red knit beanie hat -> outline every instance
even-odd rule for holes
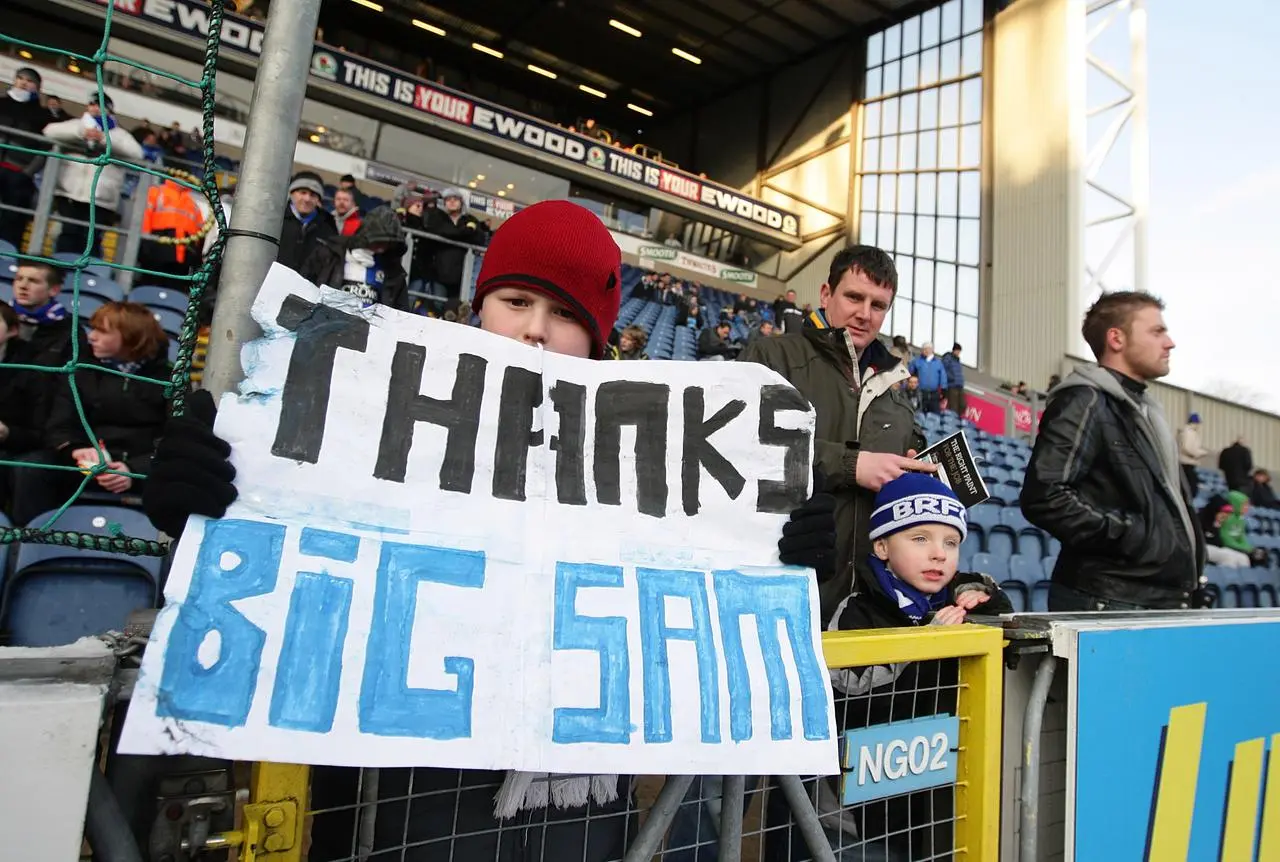
[[[484,255],[472,307],[479,311],[486,295],[498,287],[517,287],[538,291],[564,304],[590,333],[594,358],[601,359],[619,312],[621,288],[621,253],[611,234],[595,214],[577,204],[554,200],[537,203],[514,214],[495,232]]]

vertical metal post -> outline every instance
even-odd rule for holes
[[[296,149],[295,134],[301,118],[321,0],[292,0],[275,5],[265,31],[261,60],[256,78],[237,191],[210,337],[210,347],[202,384],[217,398],[237,385],[244,375],[240,363],[240,346],[259,334],[250,314],[251,305],[277,254],[283,212]]]
[[[127,221],[124,250],[120,258],[117,262],[127,267],[137,266],[142,238],[142,226],[148,203],[149,192],[156,182],[156,178],[149,173],[140,172],[139,182],[134,192]],[[116,282],[127,291],[132,287],[135,274],[127,269],[115,270]]]
[[[1022,753],[1022,773],[1019,824],[1019,862],[1036,862],[1038,846],[1040,779],[1040,740],[1045,707],[1056,670],[1058,659],[1051,655],[1045,655],[1037,667],[1030,695],[1025,708],[1023,726]]]
[[[1150,198],[1150,160],[1148,114],[1147,63],[1147,14],[1144,0],[1131,0],[1129,22],[1130,28],[1132,109],[1130,154],[1131,160],[1134,230],[1134,289],[1146,292],[1148,285],[1148,217]]]
[[[462,277],[460,299],[464,302],[470,302],[473,295],[473,282],[476,272],[477,251],[468,247],[464,259],[464,266]],[[460,321],[465,323],[469,321]]]
[[[48,231],[58,176],[63,161],[55,157],[60,151],[59,146],[54,146],[45,161],[40,185],[36,201],[27,253],[34,255],[42,255]]]

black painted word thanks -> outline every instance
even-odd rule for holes
[[[559,433],[546,440],[534,421],[543,404],[543,380],[538,373],[512,365],[502,373],[491,494],[498,499],[525,501],[529,451],[547,444],[555,454],[554,483],[559,504],[586,506],[586,442],[589,429],[594,441],[593,474],[597,505],[622,506],[622,429],[633,428],[637,511],[655,517],[665,517],[668,503],[667,453],[669,444],[681,445],[680,502],[685,515],[699,513],[703,470],[735,501],[747,484],[741,471],[708,439],[743,415],[748,403],[734,398],[707,417],[705,392],[702,386],[685,386],[680,396],[682,426],[674,432],[669,414],[671,386],[659,382],[605,381],[592,392],[584,385],[558,379],[548,391],[551,408],[557,415]],[[392,360],[387,402],[373,475],[376,479],[404,483],[415,429],[421,422],[447,431],[438,480],[441,490],[472,494],[488,359],[469,353],[459,353],[451,396],[441,399],[421,394],[427,348],[408,342],[398,342]],[[291,295],[283,303],[276,321],[298,337],[286,375],[279,424],[271,451],[274,456],[316,464],[321,450],[337,350],[366,351],[370,326],[364,318]],[[757,439],[761,445],[783,449],[783,478],[758,480],[756,510],[786,514],[805,500],[809,473],[810,432],[778,426],[777,414],[810,409],[802,397],[787,385],[767,385],[760,388]],[[593,397],[595,425],[587,429],[587,398]]]

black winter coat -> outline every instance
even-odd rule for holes
[[[322,209],[318,209],[310,222],[304,224],[294,215],[290,206],[286,205],[280,237],[280,242],[276,259],[278,263],[299,272],[321,239],[337,236],[338,231],[332,216]]]
[[[450,289],[452,297],[454,289],[460,289],[467,252],[466,248],[445,243],[418,240],[425,243],[432,256],[429,279],[439,283]],[[472,245],[481,245],[483,240],[478,221],[472,216],[463,212],[456,223],[441,209],[433,208],[424,212],[425,231],[438,237]]]
[[[1063,542],[1051,581],[1099,598],[1136,604],[1149,609],[1188,608],[1204,566],[1204,547],[1182,471],[1178,469],[1171,441],[1166,456],[1175,462],[1170,476],[1155,442],[1145,430],[1136,404],[1109,371],[1093,366],[1077,370],[1050,393],[1019,501],[1026,518]],[[1148,413],[1164,422],[1158,405],[1148,396],[1146,402]]]
[[[124,461],[132,472],[148,473],[156,442],[168,414],[163,385],[146,383],[85,367],[77,372],[76,381],[81,403],[90,428],[102,442],[112,460]],[[61,451],[69,458],[71,451],[93,445],[78,416],[69,388],[59,390],[50,416],[47,436],[48,448]],[[162,384],[169,379],[170,367],[163,352],[143,365],[135,374],[157,380]],[[91,352],[86,362],[93,363]]]
[[[8,438],[0,444],[0,448],[10,454],[22,454],[42,448],[45,444],[46,429],[52,407],[59,392],[69,395],[67,375],[49,372],[0,368],[0,421],[10,428]],[[72,335],[77,331],[69,315],[65,320],[33,328],[30,340],[15,338],[8,342],[5,364],[24,364],[59,368],[71,359]],[[91,356],[87,341],[81,333],[80,358]]]
[[[34,96],[29,102],[19,102],[4,94],[0,94],[0,144],[10,144],[28,149],[47,150],[49,145],[41,140],[8,132],[7,129],[15,129],[37,135],[42,134],[43,128],[51,122],[49,112],[39,104],[39,98]],[[5,148],[0,150],[0,161],[16,166],[29,176],[34,175],[42,164],[44,157]]]
[[[1248,492],[1251,488],[1252,484],[1253,463],[1251,450],[1237,441],[1222,450],[1219,457],[1219,469],[1223,472],[1229,489]]]
[[[319,241],[315,249],[301,267],[299,274],[314,284],[327,286],[339,290],[343,289],[345,256],[349,238],[329,237]],[[379,303],[398,310],[409,311],[408,279],[401,261],[405,251],[404,246],[396,246],[381,254],[375,256],[375,260],[383,270],[385,275],[381,290]]]

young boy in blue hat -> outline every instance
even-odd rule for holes
[[[907,626],[960,624],[975,608],[988,615],[1012,612],[1008,598],[987,575],[958,573],[960,547],[967,535],[967,511],[947,485],[930,474],[908,473],[884,485],[876,498],[870,524],[871,554],[856,563],[855,593],[845,600],[834,615],[832,627],[843,630]]]
[[[960,548],[967,534],[967,511],[947,485],[930,474],[907,473],[883,486],[876,498],[870,521],[871,552],[855,563],[854,593],[837,607],[829,628],[847,630],[961,624],[972,611],[992,616],[1013,611],[1008,598],[991,578],[983,574],[958,573]],[[839,803],[838,787],[826,778],[805,783],[836,857],[861,862],[902,862],[909,859],[948,858],[952,848],[952,797],[950,787],[918,791],[846,808]],[[946,714],[956,715],[959,674],[956,659],[831,670],[838,719],[844,731]],[[765,857],[768,862],[810,860],[803,842],[793,837],[767,841]],[[789,821],[790,813],[770,796],[768,823],[771,828]]]

